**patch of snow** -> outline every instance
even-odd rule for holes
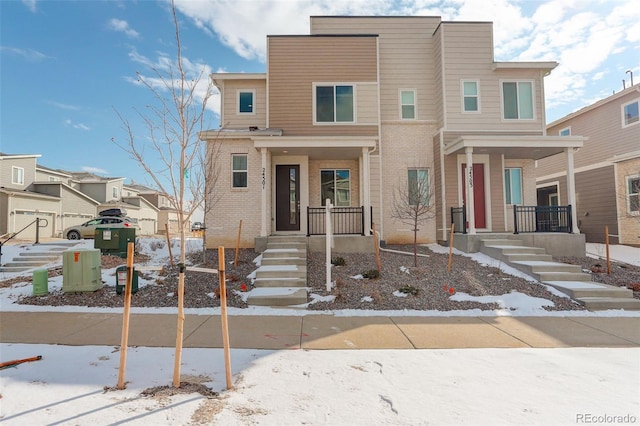
[[[398,290],[395,290],[392,294],[397,297],[406,297],[409,295],[406,293],[402,292]]]
[[[554,306],[554,303],[549,300],[530,296],[514,290],[510,292],[510,293],[498,296],[472,296],[463,292],[450,296],[450,299],[456,301],[472,301],[482,303],[497,303],[502,309],[519,310],[529,312],[540,310],[543,310],[543,306]]]
[[[357,274],[359,275],[351,276],[350,278],[358,280],[364,279],[363,275],[361,274]]]

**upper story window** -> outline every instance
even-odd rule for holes
[[[255,90],[238,90],[238,114],[254,114],[255,112],[254,104],[255,94]]]
[[[51,177],[51,176],[47,179],[51,182],[55,182],[60,180],[59,179],[55,177]]]
[[[248,154],[232,154],[232,188],[247,188],[248,180]]]
[[[472,80],[474,81],[462,81],[463,108],[463,112],[467,113],[472,112],[480,112],[479,93],[479,86],[478,81]]]
[[[321,170],[321,205],[326,206],[326,198],[330,199],[334,206],[341,206],[346,207],[350,206],[350,170]]]
[[[505,178],[505,200],[506,204],[515,204],[522,205],[522,168],[505,168],[504,172]]]
[[[315,123],[354,123],[354,87],[351,85],[317,85],[315,88]]]
[[[428,169],[424,168],[410,168],[408,171],[408,189],[409,205],[425,207],[430,205],[430,198],[429,178]]]
[[[12,169],[12,183],[15,184],[20,185],[24,185],[24,168],[20,167],[17,167],[13,166]]]
[[[167,200],[165,196],[160,196],[160,206],[164,206],[167,205]]]
[[[634,176],[627,176],[627,198],[628,212],[633,215],[640,215],[640,175],[636,175]]]
[[[559,131],[559,136],[570,136],[571,134],[571,127],[567,127],[562,129]]]
[[[622,114],[623,112],[622,123],[623,127],[638,123],[640,118],[639,115],[639,100],[637,99],[629,103],[622,105]]]
[[[400,90],[400,107],[401,119],[416,119],[416,106],[415,104],[416,94],[415,90]]]
[[[503,107],[503,115],[504,119],[526,120],[534,118],[534,109],[533,82],[529,81],[511,81],[502,83]]]

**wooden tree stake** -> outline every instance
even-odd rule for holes
[[[449,257],[448,261],[447,272],[451,272],[452,260],[453,241],[454,235],[454,223],[452,223],[451,228],[450,234],[449,253]]]
[[[379,272],[382,272],[382,268],[379,249],[378,235],[377,235],[375,223],[373,223],[372,226],[373,233],[374,239],[375,250],[376,260],[376,264]]]
[[[242,224],[242,220],[240,220],[239,225],[237,237],[236,248],[235,253],[234,266],[237,266],[238,261],[238,257],[240,241],[241,236]]]
[[[610,274],[610,258],[609,239],[609,227],[605,225],[605,232],[606,252],[606,253],[607,274]]]
[[[220,246],[218,250],[219,264],[219,283],[220,295],[221,317],[225,364],[226,376],[226,384],[228,390],[233,389],[230,353],[228,327],[227,308],[226,304],[225,259],[224,247]]]
[[[122,335],[120,349],[120,362],[118,380],[117,389],[121,390],[125,388],[125,384],[124,380],[125,376],[127,349],[128,344],[129,322],[131,301],[133,272],[133,260],[135,247],[133,242],[128,242],[127,259],[127,265],[126,284],[124,296],[124,307],[122,331]]]
[[[174,267],[174,263],[171,246],[170,236],[169,231],[168,224],[165,224],[166,236],[167,243],[168,247],[170,263],[171,267]]]

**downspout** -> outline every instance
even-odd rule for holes
[[[378,129],[379,173],[379,209],[380,225],[377,231],[382,238],[384,234],[384,214],[383,184],[383,173],[382,138],[381,107],[381,101],[380,92],[381,88],[380,75],[380,47],[379,49],[380,40],[379,35],[376,39],[376,55],[377,77],[377,83]],[[379,237],[379,242],[382,240]]]
[[[441,228],[442,236],[441,241],[446,241],[448,237],[447,232],[446,194],[445,187],[445,176],[444,145],[444,128],[440,128],[439,132],[440,158],[439,157],[440,163],[441,187],[440,188],[441,205],[442,223],[442,230]]]

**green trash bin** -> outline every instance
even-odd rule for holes
[[[116,268],[116,294],[123,294],[126,287],[127,273],[127,266],[123,265]],[[138,271],[136,271],[134,266],[133,270],[132,283],[132,294],[138,292]]]
[[[48,294],[48,269],[36,269],[33,273],[33,295],[44,295]]]

